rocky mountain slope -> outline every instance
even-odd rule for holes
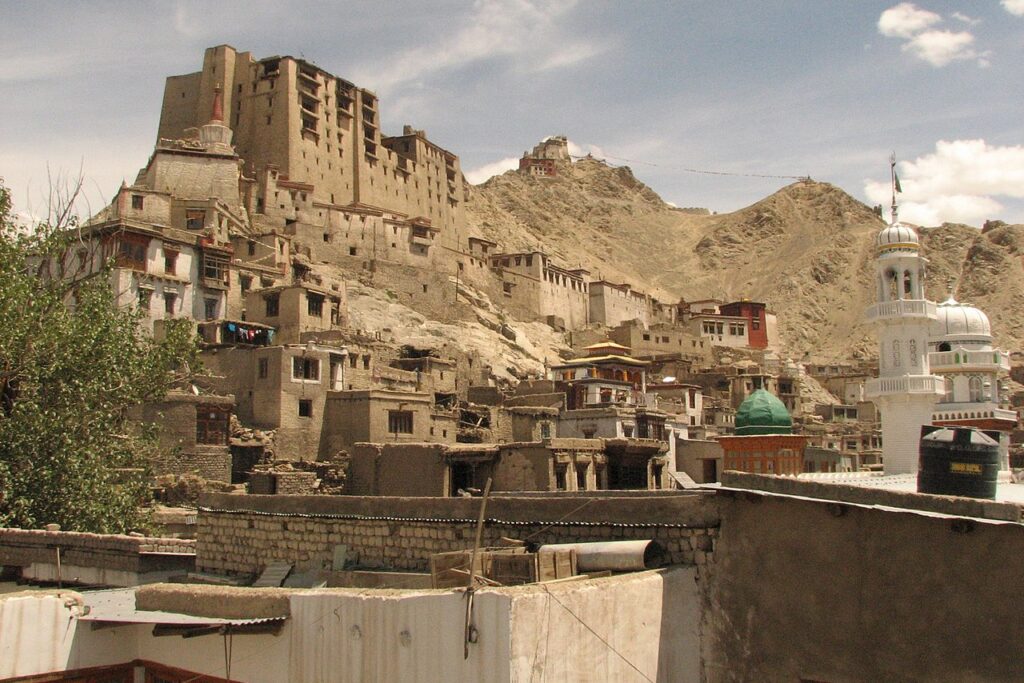
[[[837,187],[813,181],[799,181],[746,208],[729,214],[707,215],[674,209],[624,167],[614,168],[596,160],[585,159],[573,164],[561,163],[556,178],[540,178],[509,172],[474,188],[468,207],[470,226],[482,236],[499,242],[507,249],[542,248],[567,265],[588,267],[594,277],[629,283],[666,301],[682,298],[748,298],[765,301],[779,317],[780,334],[786,354],[798,358],[807,353],[822,360],[873,356],[872,332],[863,322],[863,312],[873,298],[873,238],[884,224],[872,210]],[[1014,351],[1024,337],[1024,323],[1016,313],[1024,303],[1024,227],[998,224],[985,230],[950,224],[921,231],[924,253],[931,261],[927,292],[933,300],[945,300],[953,287],[957,298],[981,307],[990,316],[999,345]]]

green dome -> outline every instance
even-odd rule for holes
[[[742,402],[735,416],[735,435],[792,434],[792,419],[784,404],[775,396],[764,389],[758,389],[752,393]]]

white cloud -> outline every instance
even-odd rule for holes
[[[883,11],[878,21],[878,30],[883,36],[904,40],[901,50],[939,69],[955,61],[976,60],[978,67],[985,68],[989,66],[990,52],[977,52],[973,46],[976,37],[968,31],[953,31],[936,27],[942,20],[941,16],[933,12],[918,8],[914,4],[905,2]],[[980,21],[959,12],[954,12],[949,17],[972,26]]]
[[[950,16],[952,18],[967,24],[971,26],[977,25],[981,23],[981,19],[973,18],[969,16],[958,11],[954,11]]]
[[[432,74],[463,68],[477,62],[503,57],[515,57],[517,67],[529,72],[541,71],[574,65],[604,51],[604,46],[571,37],[571,27],[559,25],[559,21],[575,6],[577,0],[561,0],[550,2],[537,2],[533,0],[477,0],[467,21],[433,43],[412,47],[396,55],[384,65],[372,64],[356,70],[356,79],[381,93],[386,93],[399,85],[415,83]]]
[[[1007,12],[1017,16],[1024,16],[1024,0],[1002,0],[1001,4]]]
[[[940,15],[926,10],[919,9],[913,3],[903,2],[882,12],[878,21],[878,29],[881,34],[888,37],[909,38],[932,25],[941,21]]]
[[[902,46],[902,51],[910,53],[936,67],[942,67],[952,62],[972,59],[981,56],[970,47],[974,41],[974,36],[968,32],[954,32],[946,30],[931,30],[917,34]]]
[[[579,144],[571,139],[567,141],[568,150],[571,157],[582,157],[590,154],[599,159],[604,159],[606,156],[602,148],[596,145],[588,143]]]
[[[466,171],[464,174],[468,182],[474,185],[480,184],[492,177],[517,168],[519,164],[519,159],[514,157],[508,157],[497,161],[483,165],[474,169]]]
[[[897,165],[903,193],[898,196],[901,218],[909,222],[929,226],[948,221],[980,225],[985,219],[998,218],[1003,207],[996,197],[1024,199],[1024,146],[990,146],[983,140],[938,141],[934,152]],[[888,206],[891,197],[890,182],[866,181],[865,193],[870,201]]]

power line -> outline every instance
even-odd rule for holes
[[[551,599],[552,598],[557,603],[612,652],[620,658],[643,678],[643,679],[649,683],[655,682],[650,678],[590,626],[580,617],[567,606],[551,593],[548,587],[542,582],[539,584]]]
[[[610,159],[623,162],[673,170],[689,173],[706,175],[776,179],[799,180],[809,179],[810,175],[787,175],[720,171],[679,166],[668,164],[662,164],[607,155],[600,158],[589,155],[570,155],[570,159],[594,158],[603,161]]]

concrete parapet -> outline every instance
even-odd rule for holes
[[[1024,507],[1011,503],[871,488],[847,484],[812,481],[783,477],[728,471],[722,474],[721,485],[728,488],[751,489],[773,493],[875,506],[913,509],[950,515],[1017,522],[1024,522]]]

